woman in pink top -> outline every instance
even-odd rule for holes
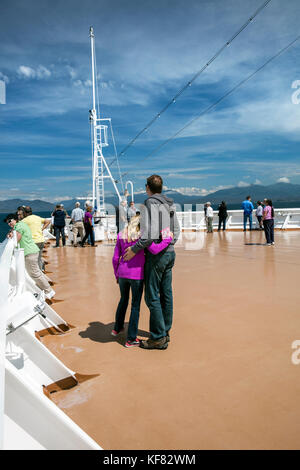
[[[269,198],[266,202],[266,206],[264,207],[263,214],[263,223],[265,232],[266,240],[266,245],[270,246],[275,244],[274,243],[274,210],[272,202]]]
[[[124,261],[123,256],[127,248],[135,244],[140,236],[140,216],[133,216],[128,225],[123,231],[118,234],[117,240],[112,261],[116,279],[119,285],[121,297],[117,308],[114,328],[111,333],[114,337],[124,330],[124,322],[129,299],[130,288],[132,293],[131,311],[128,330],[127,339],[125,347],[138,346],[140,342],[137,336],[140,306],[143,290],[145,255],[143,250],[139,251],[130,261]],[[158,244],[152,243],[147,249],[153,254],[157,254],[167,247],[171,243],[172,239],[171,233],[164,234],[164,239]]]

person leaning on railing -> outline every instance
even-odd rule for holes
[[[39,288],[45,292],[46,298],[51,299],[55,294],[54,290],[51,287],[46,277],[42,272],[39,267],[38,260],[39,253],[39,249],[33,240],[29,226],[22,221],[18,221],[18,216],[15,214],[9,214],[4,220],[5,224],[6,222],[12,230],[7,236],[9,238],[13,238],[13,231],[17,231],[17,241],[24,250],[25,263],[25,267],[29,275],[34,281]]]
[[[38,247],[40,251],[39,252],[38,263],[41,270],[44,271],[45,267],[44,259],[43,261],[42,257],[42,253],[45,243],[45,239],[43,234],[43,230],[49,226],[50,222],[49,220],[43,218],[36,215],[32,214],[32,210],[30,206],[25,206],[24,211],[24,215],[23,222],[27,224],[31,231],[32,238],[35,243]]]

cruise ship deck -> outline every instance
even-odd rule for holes
[[[300,365],[292,364],[292,343],[300,337],[300,312],[299,267],[300,231],[275,231],[275,246],[262,246],[265,241],[263,232],[183,233],[184,243],[178,244],[173,282],[174,292],[174,321],[169,348],[163,351],[124,347],[125,336],[114,338],[110,334],[119,297],[118,286],[114,279],[111,264],[113,244],[99,242],[97,247],[48,249],[48,269],[53,280],[57,282],[54,309],[76,328],[61,336],[45,336],[41,341],[70,368],[78,373],[99,375],[71,389],[58,392],[50,395],[56,404],[105,449],[299,449],[300,419]],[[139,337],[146,337],[148,333],[149,312],[142,302]]]

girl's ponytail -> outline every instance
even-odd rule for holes
[[[269,199],[268,201],[268,205],[271,206],[271,210],[272,218],[274,218],[274,213],[275,215],[274,210],[272,200]]]

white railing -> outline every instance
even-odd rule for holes
[[[300,208],[284,208],[282,209],[275,209],[275,228],[284,230],[289,229],[300,229]],[[204,213],[204,211],[193,211],[189,208],[188,210],[176,212],[181,230],[206,230],[206,223]],[[228,217],[226,221],[226,229],[233,230],[243,230],[243,210],[228,210]],[[103,219],[102,220],[102,226],[106,234],[110,232],[116,232],[116,215],[110,215]],[[260,228],[256,216],[256,212],[254,209],[252,216],[253,221],[252,224],[253,229]],[[219,224],[218,211],[214,211],[213,228],[217,229]],[[249,222],[247,222],[247,229],[249,226]],[[97,229],[97,224],[95,227],[95,233]]]
[[[24,258],[24,250],[16,248],[16,239],[10,239],[0,244],[0,399],[0,449],[47,449],[64,450],[87,449],[101,450],[100,446],[95,442],[44,394],[43,387],[67,377],[73,377],[76,384],[75,373],[69,369],[55,356],[50,352],[36,336],[35,332],[48,327],[64,324],[64,320],[49,306],[45,303],[43,293],[35,284],[25,271]],[[6,399],[4,408],[4,394]]]
[[[0,287],[0,450],[3,446],[4,434],[4,404],[5,382],[5,357],[6,335],[6,320],[5,315],[7,306],[9,285],[9,279],[11,260],[14,247],[14,240],[7,240],[0,245],[0,280],[1,278]]]
[[[275,229],[300,229],[300,208],[286,208],[282,209],[275,209]],[[180,224],[181,230],[206,230],[206,223],[203,211],[193,211],[189,210],[184,212],[177,212],[177,216]],[[228,210],[228,217],[226,223],[226,229],[233,230],[239,230],[243,229],[243,210]],[[219,219],[218,216],[218,211],[214,211],[213,228],[218,228]],[[254,210],[253,215],[253,229],[260,227],[259,226]],[[248,222],[247,227],[248,229],[249,223]]]

